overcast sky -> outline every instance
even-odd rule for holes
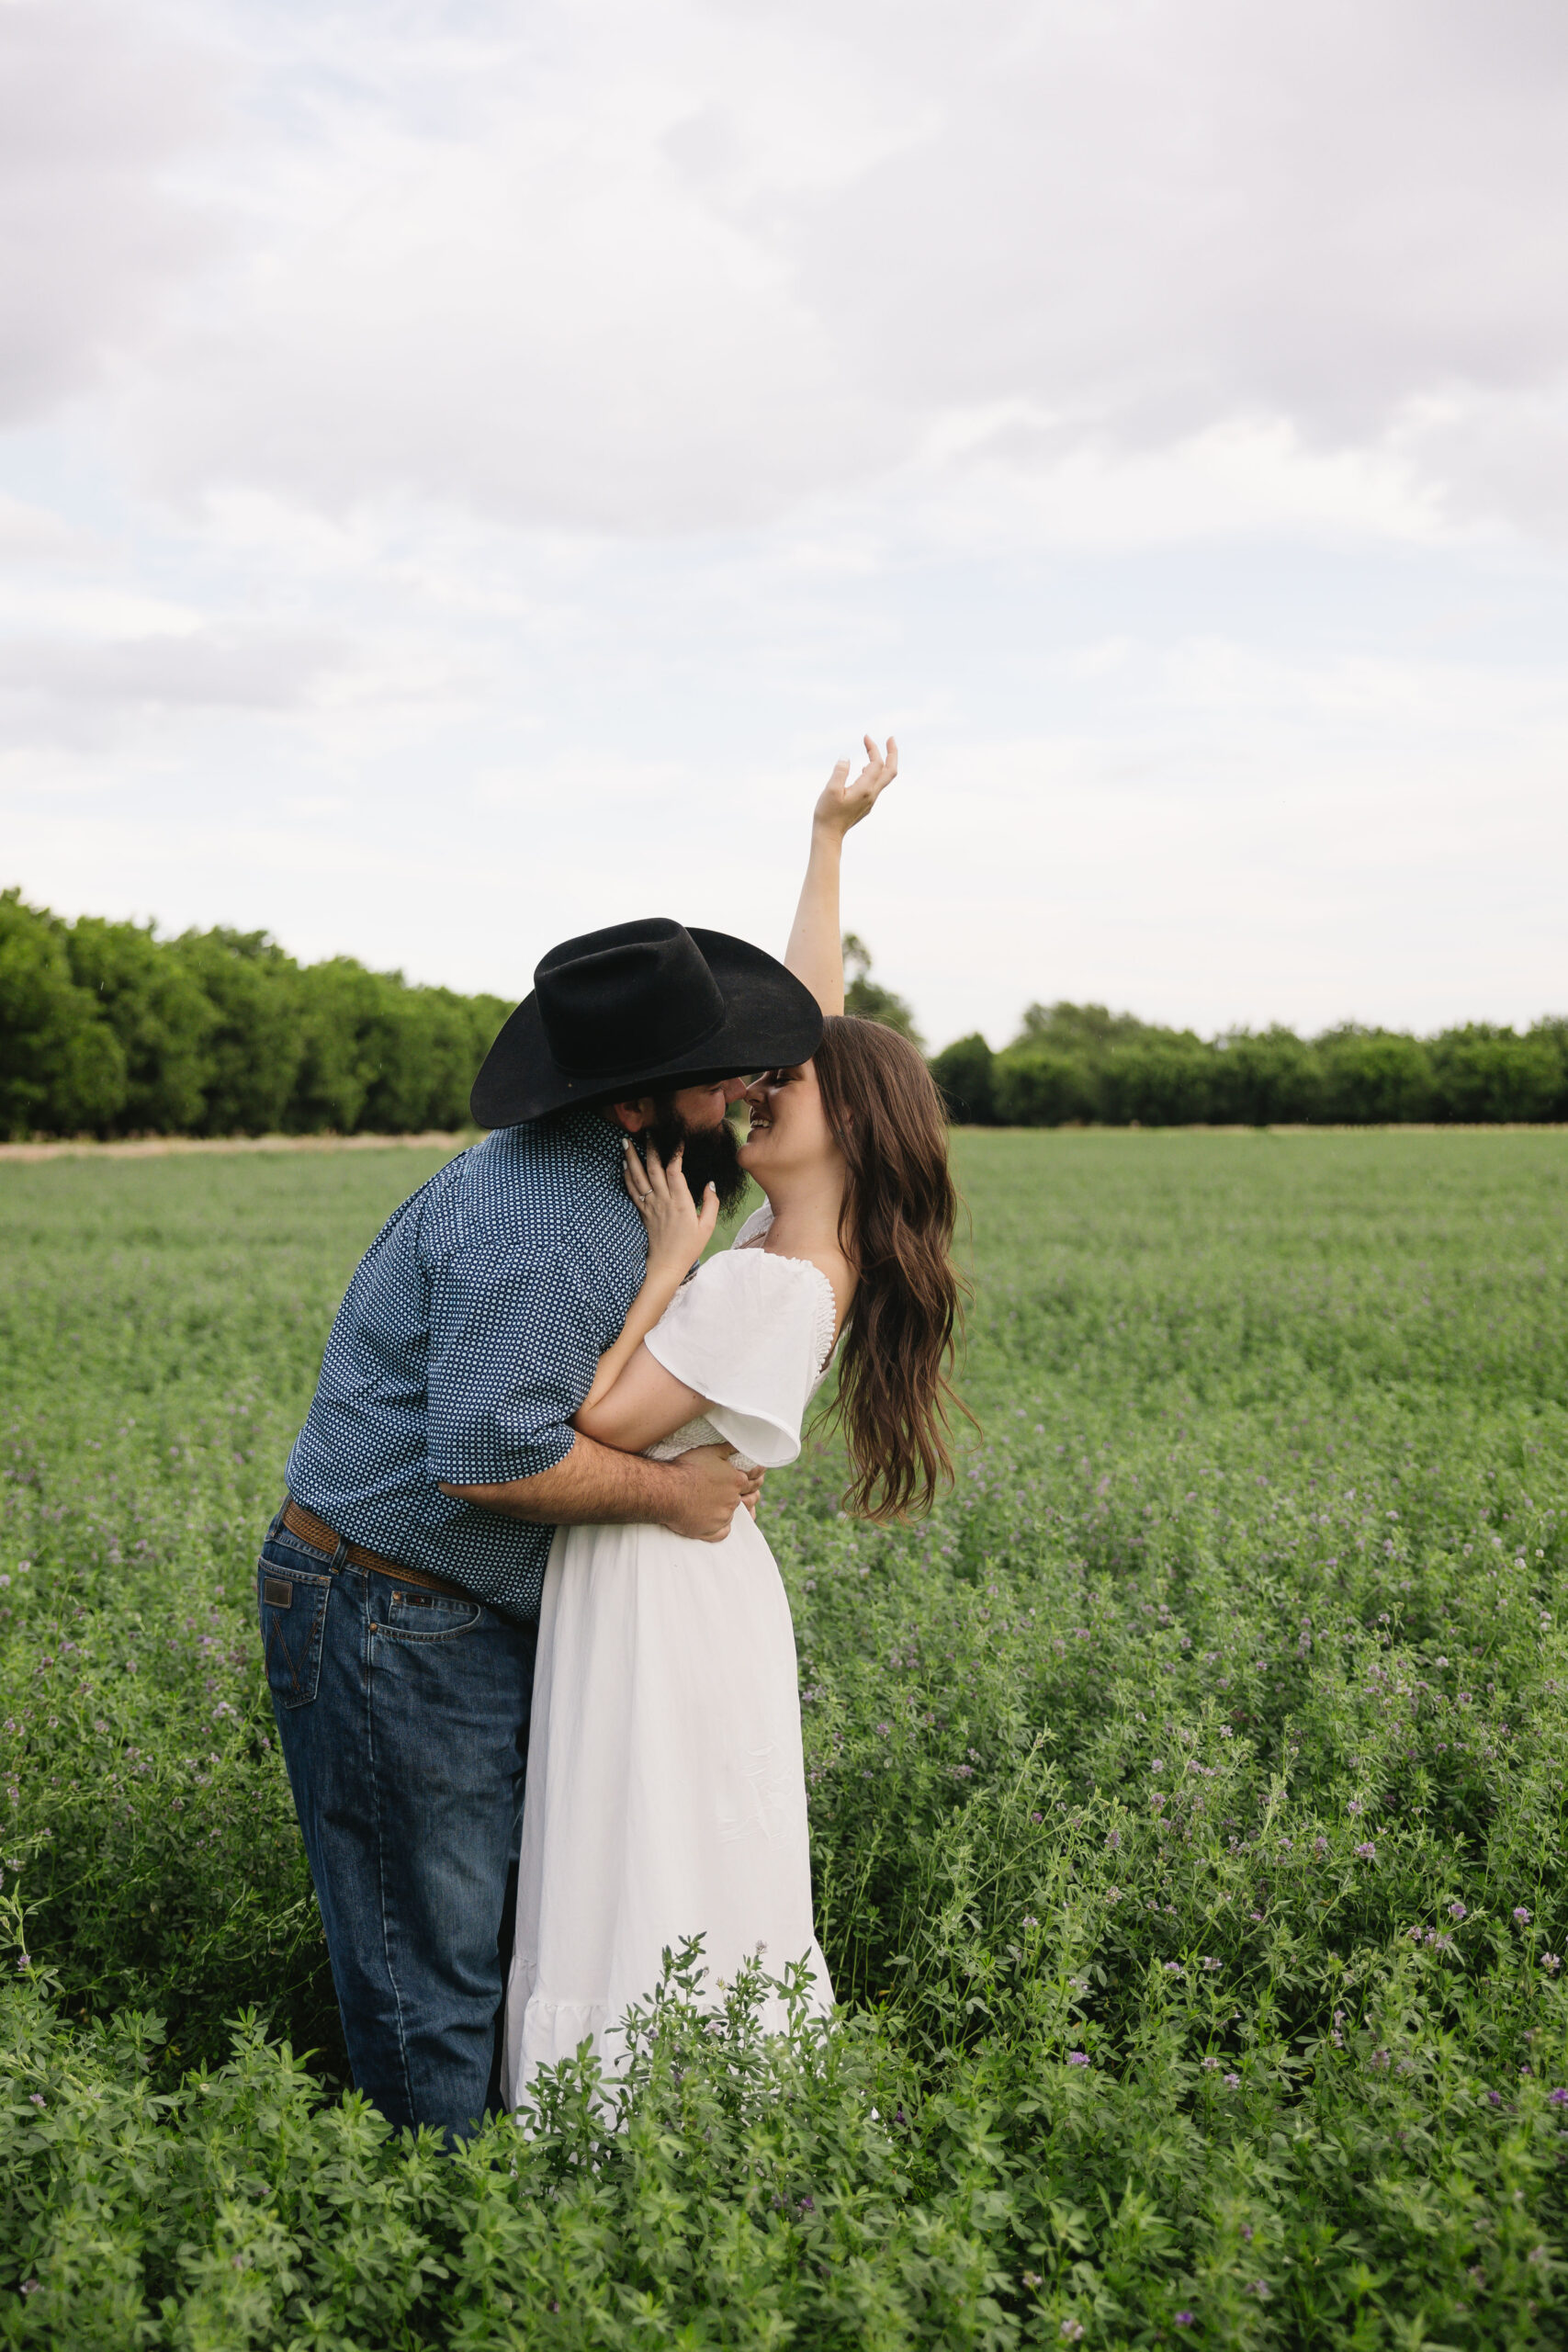
[[[899,735],[904,776],[848,851],[845,911],[936,1044],[977,1025],[1003,1043],[1030,999],[1090,998],[1191,1025],[1515,1020],[1568,1008],[1562,916],[1568,824],[1568,7],[1540,0],[0,0],[0,880],[60,909],[268,929],[305,958],[344,951],[425,979],[519,996],[552,939],[639,912],[669,912],[782,944],[817,785],[865,729]]]

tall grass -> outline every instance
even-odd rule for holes
[[[526,2134],[504,2123],[450,2162],[345,2099],[322,1947],[276,1750],[252,1624],[254,1548],[343,1281],[378,1219],[423,1170],[407,1154],[8,1169],[1,1179],[0,1893],[15,1933],[0,2017],[0,2341],[82,2345],[1549,2345],[1563,2338],[1568,2136],[1563,1636],[1568,1146],[1552,1135],[1261,1137],[996,1135],[962,1139],[977,1280],[966,1385],[984,1429],[931,1521],[887,1533],[843,1519],[829,1455],[771,1480],[763,1511],[795,1609],[821,1922],[846,2023],[763,2043],[744,1981],[714,2019],[682,2000],[698,1957],[679,1958],[617,2110],[590,2074],[567,2068]]]

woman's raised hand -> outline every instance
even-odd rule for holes
[[[646,1163],[638,1159],[629,1136],[625,1139],[625,1182],[648,1232],[648,1276],[682,1279],[700,1256],[716,1229],[718,1214],[717,1193],[711,1183],[705,1188],[700,1207],[694,1202],[682,1170],[682,1150],[678,1147],[666,1168],[651,1138],[645,1141]]]
[[[852,783],[849,781],[850,761],[840,761],[836,766],[815,808],[813,823],[842,835],[868,815],[884,788],[897,777],[898,755],[895,739],[888,737],[885,752],[879,750],[874,739],[868,735],[863,739],[868,763]]]

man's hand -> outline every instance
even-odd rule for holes
[[[698,1541],[720,1543],[729,1532],[737,1509],[744,1505],[753,1512],[763,1474],[760,1469],[742,1469],[731,1460],[728,1447],[716,1444],[689,1450],[668,1466],[681,1478],[680,1508],[661,1522],[675,1534]]]
[[[604,1445],[578,1431],[569,1453],[550,1470],[499,1486],[460,1486],[442,1482],[441,1491],[476,1506],[529,1524],[664,1524],[673,1532],[694,1540],[718,1542],[729,1532],[737,1507],[753,1508],[763,1473],[738,1468],[722,1444],[698,1448],[669,1462],[656,1462]]]

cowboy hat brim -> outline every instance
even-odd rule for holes
[[[556,1062],[547,1038],[536,992],[532,992],[508,1018],[489,1050],[470,1094],[470,1110],[478,1125],[491,1129],[518,1125],[569,1107],[594,1107],[659,1090],[797,1064],[810,1057],[820,1039],[823,1015],[811,992],[773,957],[742,939],[693,926],[688,929],[725,1001],[722,1024],[682,1055],[584,1075],[569,1073]]]

